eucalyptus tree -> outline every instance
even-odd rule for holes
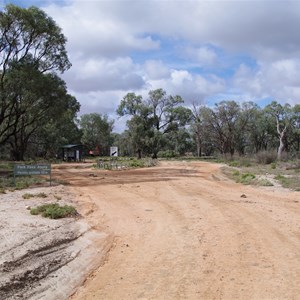
[[[6,78],[8,82],[7,87],[11,85],[10,89],[10,97],[17,100],[13,106],[13,117],[15,121],[14,129],[10,134],[7,140],[11,147],[12,158],[16,160],[23,160],[28,145],[31,141],[32,136],[44,126],[51,124],[56,124],[60,122],[71,122],[67,118],[67,112],[72,112],[72,118],[79,111],[80,106],[76,99],[67,93],[66,83],[53,73],[48,73],[44,74],[33,68],[31,64],[25,65],[18,63],[18,67],[15,67],[9,71]]]
[[[193,103],[191,111],[191,120],[190,125],[191,123],[191,127],[190,129],[196,145],[196,153],[199,158],[202,154],[203,150],[204,136],[205,128],[203,120],[203,114],[204,106],[202,105],[197,105]]]
[[[37,81],[36,86],[41,85],[41,82],[46,82],[52,75],[45,75],[54,72],[63,72],[71,67],[65,47],[66,39],[59,28],[51,17],[47,16],[45,12],[35,7],[23,8],[10,4],[6,6],[0,14],[0,118],[0,145],[6,143],[12,137],[14,138],[21,133],[22,124],[29,114],[37,113],[36,107],[40,107],[40,102],[46,98],[40,96],[42,92],[38,89],[34,89],[37,93],[36,95],[31,88],[29,80],[33,81]],[[22,109],[20,109],[20,102],[24,102],[24,96],[31,105],[22,105]],[[28,78],[25,77],[26,72],[30,72]],[[25,78],[25,81],[23,85],[20,80]],[[42,84],[41,88],[47,88],[47,86]],[[12,88],[17,85],[19,89]],[[53,96],[53,101],[58,99]],[[22,94],[17,94],[18,90]],[[51,105],[56,105],[54,101]]]
[[[165,149],[168,150],[173,150],[175,154],[182,156],[186,154],[194,151],[194,143],[193,138],[188,129],[189,128],[182,127],[177,130],[171,132],[165,136]]]
[[[300,104],[298,104],[293,107],[293,124],[291,136],[291,143],[294,151],[297,152],[299,157],[300,157]]]
[[[230,153],[232,155],[234,154],[236,146],[236,136],[239,130],[238,126],[238,122],[240,114],[240,106],[234,101],[223,101],[216,104],[214,109],[204,107],[202,111],[203,117],[203,124],[207,130],[210,134],[211,141],[214,145],[220,152],[222,154]]]
[[[98,150],[98,155],[108,155],[109,151],[109,146],[111,146],[113,137],[112,138],[112,133],[114,121],[109,119],[107,115],[103,115],[96,113],[92,113],[90,114],[86,114],[81,116],[79,124],[82,131],[82,142],[91,150]]]
[[[262,109],[257,105],[253,107],[251,116],[248,123],[247,130],[247,143],[248,141],[247,150],[251,153],[257,153],[261,151],[266,151],[271,145],[272,138],[271,131],[272,126],[270,126],[270,116],[267,115],[263,109]]]
[[[252,151],[252,142],[251,138],[259,136],[260,133],[256,130],[257,122],[257,118],[259,114],[260,109],[258,105],[253,102],[244,102],[240,104],[240,110],[236,121],[234,137],[234,146],[236,151],[241,155],[243,155],[247,152]]]
[[[279,141],[278,140],[279,143],[277,153],[277,159],[280,160],[282,159],[282,155],[284,150],[288,150],[287,136],[290,129],[292,125],[293,119],[293,112],[291,106],[288,104],[282,105],[278,103],[274,100],[272,103],[268,105],[265,109],[267,114],[269,114],[273,116],[274,122],[274,126],[276,129]]]
[[[120,116],[131,116],[131,119],[127,120],[127,124],[128,130],[126,131],[126,135],[130,144],[131,144],[139,159],[142,157],[142,153],[148,151],[147,146],[148,134],[151,129],[151,125],[150,116],[151,112],[149,108],[144,102],[141,96],[134,93],[129,93],[124,96],[119,105],[116,113]]]
[[[74,96],[66,94],[59,100],[63,100],[59,106],[56,105],[57,110],[50,113],[50,112],[43,125],[38,127],[29,140],[27,154],[28,157],[37,157],[37,156],[46,158],[53,157],[58,153],[61,146],[68,144],[78,144],[81,142],[82,132],[79,128],[79,122],[77,118],[77,114],[80,108],[80,105]]]
[[[185,101],[179,96],[175,96],[167,95],[163,89],[149,90],[148,97],[145,101],[142,96],[138,96],[133,93],[128,93],[121,102],[117,110],[118,116],[123,116],[127,115],[132,117],[127,122],[128,128],[132,135],[132,139],[139,157],[141,157],[141,153],[142,151],[152,155],[153,158],[157,158],[158,151],[162,148],[165,135],[171,132],[176,131],[187,124],[191,116],[190,110],[180,105]]]

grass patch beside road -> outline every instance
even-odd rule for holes
[[[275,180],[279,181],[282,186],[286,188],[292,189],[298,191],[300,191],[300,179],[298,174],[298,176],[294,176],[288,175],[287,176],[281,175],[277,175],[276,177],[275,175]]]
[[[282,186],[291,190],[300,191],[300,168],[298,167],[300,164],[300,160],[281,162],[272,162],[268,164],[259,163],[254,159],[246,158],[236,158],[233,160],[224,160],[221,162],[229,165],[223,168],[223,173],[228,177],[237,182],[248,185],[271,186],[277,182]]]

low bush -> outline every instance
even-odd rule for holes
[[[157,155],[159,159],[160,158],[174,158],[179,156],[179,154],[173,150],[167,150],[165,151],[159,151]]]
[[[227,164],[231,167],[238,167],[239,166],[239,162],[235,160],[231,161]]]
[[[46,217],[52,219],[56,219],[68,217],[73,217],[78,215],[76,209],[72,206],[67,205],[61,206],[60,205],[56,203],[51,203],[53,204],[44,204],[30,210],[31,215],[36,215],[40,214],[44,217]]]
[[[274,163],[277,159],[277,153],[274,151],[261,151],[256,154],[256,156],[257,162],[261,164],[269,164]]]
[[[19,181],[17,182],[16,183],[15,188],[16,190],[20,190],[28,188],[30,186],[29,182],[25,181]]]
[[[246,184],[244,185],[254,184],[254,179],[257,177],[254,174],[250,173],[240,173],[240,172],[236,170],[232,172],[232,175],[236,182],[239,183]]]
[[[240,180],[239,182],[244,184],[247,185],[251,184],[256,177],[254,174],[250,173],[245,173],[240,176]]]
[[[46,194],[43,192],[36,194],[35,197],[43,198],[47,198],[47,194]]]
[[[29,199],[34,197],[41,198],[46,198],[47,196],[48,195],[44,193],[43,192],[36,194],[26,193],[22,195],[22,198],[25,199]]]
[[[29,199],[33,197],[35,197],[35,195],[30,193],[26,193],[22,195],[22,198],[25,199]]]

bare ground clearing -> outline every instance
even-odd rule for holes
[[[234,183],[223,176],[220,170],[220,165],[202,162],[162,162],[159,166],[147,169],[116,171],[93,170],[86,165],[57,165],[54,170],[54,177],[69,182],[71,191],[77,195],[77,207],[93,231],[105,234],[106,247],[103,247],[104,239],[100,242],[89,245],[95,260],[93,266],[97,267],[71,297],[72,300],[87,299],[244,299],[300,299],[300,193],[271,187],[255,188]]]

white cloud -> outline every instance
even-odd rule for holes
[[[238,88],[241,93],[248,93],[256,99],[260,98],[269,97],[274,98],[274,100],[280,100],[296,104],[296,103],[300,103],[300,88],[299,84],[300,72],[300,60],[285,59],[287,60],[281,60],[270,62],[260,62],[259,66],[257,70],[253,70],[243,64],[239,67],[234,77],[233,83],[234,87]]]
[[[169,78],[167,78],[155,81],[156,80],[149,81],[149,89],[153,89],[162,88],[166,90],[168,94],[174,95],[178,95],[182,96],[186,104],[194,102],[204,103],[206,99],[210,96],[220,92],[224,91],[225,85],[225,81],[217,76],[210,75],[206,78],[200,75],[196,74],[192,74],[185,70],[172,70]]]
[[[147,60],[144,65],[144,69],[145,73],[147,79],[154,80],[156,80],[164,78],[169,77],[170,73],[170,71],[168,67],[160,60]]]
[[[73,67],[63,75],[69,88],[81,103],[82,107],[81,112],[85,113],[102,111],[113,114],[123,96],[132,91],[145,96],[150,89],[163,88],[170,94],[179,94],[189,103],[193,101],[203,102],[207,99],[243,99],[269,97],[276,99],[283,99],[292,103],[300,103],[300,64],[299,60],[300,38],[298,31],[300,27],[300,1],[217,1],[155,1],[108,0],[94,1],[71,0],[61,7],[61,2],[45,7],[46,12],[54,18],[68,39],[67,48]],[[201,68],[201,73],[197,73],[197,69]],[[249,59],[244,61],[243,56]]]
[[[82,1],[73,1],[68,5],[63,7],[53,4],[45,9],[57,22],[63,29],[64,34],[68,37],[68,50],[71,55],[75,57],[111,57],[126,55],[129,51],[136,50],[142,51],[159,49],[159,41],[153,40],[150,36],[139,31],[132,31],[128,24],[118,17],[113,15],[111,11],[113,7],[109,2],[103,1],[90,1],[86,2]]]
[[[188,59],[189,58],[192,62],[194,62],[198,64],[202,67],[215,65],[216,64],[218,59],[216,54],[215,51],[205,46],[201,47],[194,47],[190,46],[185,49],[184,53]]]
[[[117,107],[124,95],[124,93],[117,91],[109,91],[83,92],[83,93],[72,90],[70,91],[83,105],[80,111],[80,115],[94,112],[104,114],[109,114],[116,111]]]
[[[145,84],[143,78],[138,73],[137,67],[128,56],[121,58],[116,58],[112,60],[104,59],[94,59],[78,60],[71,70],[64,75],[65,80],[67,80],[70,88],[76,91],[86,92],[93,91],[125,90],[136,89],[140,89]]]
[[[261,73],[260,71],[256,72],[250,68],[243,64],[241,64],[236,72],[233,80],[233,84],[234,88],[238,89],[240,93],[249,93],[253,95],[255,97],[262,96],[260,97],[264,97],[267,95],[263,95],[261,79]]]

